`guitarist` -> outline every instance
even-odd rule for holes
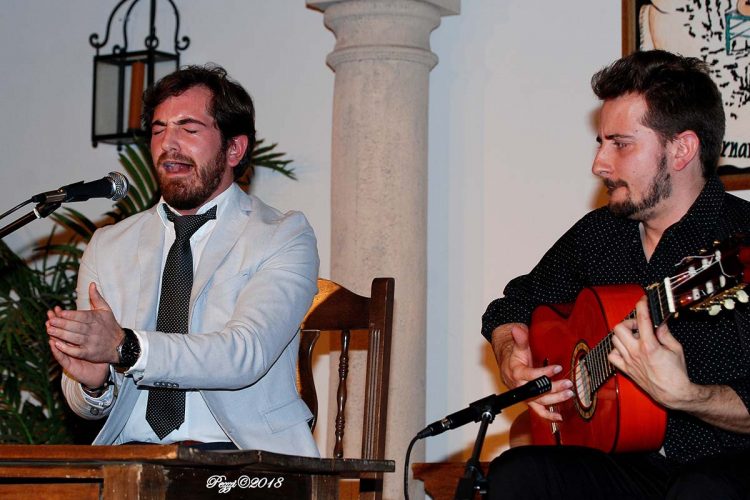
[[[565,233],[530,273],[512,280],[504,290],[504,297],[492,302],[483,317],[482,334],[491,342],[505,385],[515,387],[542,375],[555,376],[562,372],[563,366],[532,367],[528,325],[533,309],[542,304],[571,303],[585,286],[635,283],[645,286],[669,276],[681,259],[733,234],[750,232],[750,203],[726,193],[716,173],[725,126],[721,95],[703,62],[660,51],[629,54],[594,75],[591,87],[602,101],[597,139],[599,146],[591,171],[603,181],[609,196],[608,206],[590,212]],[[489,497],[510,499],[533,498],[697,498],[750,498],[750,314],[743,305],[717,316],[683,314],[653,330],[644,297],[637,305],[637,319],[617,324],[609,361],[668,411],[667,431],[661,451],[610,455],[590,448],[529,446],[510,449],[492,462],[489,474]],[[550,406],[573,397],[571,380],[557,379],[550,392],[529,403],[530,410],[551,421],[563,420]]]

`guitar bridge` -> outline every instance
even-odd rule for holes
[[[555,438],[556,443],[559,445],[560,443],[560,430],[558,425],[556,421],[551,421],[550,424],[551,433]],[[550,413],[555,413],[556,409],[554,405],[547,406],[547,408]],[[549,365],[549,358],[544,358],[543,363],[545,367]]]
[[[557,422],[551,420],[550,424],[551,434],[554,436],[556,444],[559,445],[561,444],[560,435],[560,428]],[[556,410],[555,406],[549,406],[547,410],[551,413],[555,412]]]

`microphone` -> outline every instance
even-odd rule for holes
[[[542,376],[514,389],[501,394],[491,395],[471,403],[467,408],[451,414],[442,419],[431,424],[417,434],[418,439],[440,434],[448,430],[456,428],[471,422],[477,422],[481,420],[484,413],[490,411],[493,417],[503,409],[517,403],[542,394],[551,390],[551,382],[548,377]]]
[[[118,201],[126,196],[129,186],[127,178],[122,174],[118,172],[110,172],[109,175],[101,179],[84,183],[83,181],[64,186],[54,191],[50,191],[38,194],[32,197],[31,201],[37,203],[52,203],[86,201],[91,198],[108,198],[114,201]]]

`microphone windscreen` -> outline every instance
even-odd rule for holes
[[[129,186],[128,180],[122,173],[118,172],[110,172],[108,177],[111,179],[113,188],[111,198],[114,202],[124,198],[127,194]]]

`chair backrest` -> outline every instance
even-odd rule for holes
[[[344,413],[347,401],[347,381],[349,370],[349,346],[352,333],[364,333],[368,334],[364,402],[361,459],[384,459],[385,443],[394,294],[394,278],[375,278],[372,283],[370,298],[356,294],[336,283],[325,279],[318,279],[318,292],[301,326],[301,336],[298,367],[300,394],[314,415],[311,427],[317,422],[318,402],[312,368],[312,357],[314,346],[322,332],[340,335],[341,345],[338,367],[338,384],[336,395],[335,440],[333,458],[343,458],[343,443],[345,431]]]

